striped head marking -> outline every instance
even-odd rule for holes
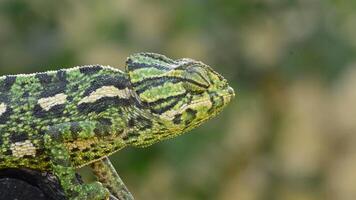
[[[208,66],[201,62],[185,58],[177,60],[173,60],[162,55],[151,53],[139,53],[129,57],[126,64],[126,70],[129,75],[131,83],[141,102],[149,108],[151,112],[165,122],[173,136],[200,125],[204,121],[214,116],[221,111],[223,107],[229,103],[234,96],[234,92],[223,77],[214,71]]]

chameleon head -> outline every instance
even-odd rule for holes
[[[234,96],[234,91],[223,77],[213,70],[208,66],[201,62],[186,58],[177,60],[170,59],[162,55],[151,53],[135,54],[128,58],[126,67],[128,72],[133,89],[136,93],[139,101],[147,108],[161,124],[164,124],[163,129],[157,131],[166,138],[172,137],[187,131],[199,125],[217,114],[229,103]]]

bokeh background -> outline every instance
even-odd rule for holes
[[[160,143],[145,149],[128,148],[112,156],[116,167],[130,189],[137,199],[154,200],[344,200],[356,199],[356,43],[356,1],[318,0],[179,0],[175,1],[153,0],[132,0],[80,1],[0,0],[0,74],[28,73],[96,63],[114,66],[123,69],[125,58],[132,53],[144,51],[157,52],[174,58],[189,57],[204,61],[225,76],[237,92],[237,97],[219,117],[181,137]],[[91,176],[84,169],[83,174],[86,179],[91,180]]]

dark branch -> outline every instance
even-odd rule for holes
[[[50,174],[32,170],[22,169],[4,169],[0,171],[0,199],[11,199],[26,200],[30,199],[45,200],[67,200],[58,182],[56,177]]]

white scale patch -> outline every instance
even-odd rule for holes
[[[38,103],[41,107],[43,109],[47,111],[48,111],[53,107],[57,105],[61,105],[66,103],[67,99],[67,95],[60,93],[61,94],[56,94],[56,95],[52,97],[42,98],[38,100]]]
[[[121,90],[114,86],[104,86],[100,88],[99,88],[91,93],[90,94],[89,96],[83,98],[79,103],[79,104],[88,103],[93,103],[102,98],[107,97],[115,97],[127,99],[130,97],[130,91],[126,88]]]
[[[27,155],[30,156],[35,156],[36,154],[36,147],[32,144],[30,140],[25,140],[25,141],[13,143],[10,148],[14,157],[16,157],[20,158]]]
[[[1,103],[0,106],[0,116],[4,114],[5,113],[7,109],[7,105],[5,103]]]

